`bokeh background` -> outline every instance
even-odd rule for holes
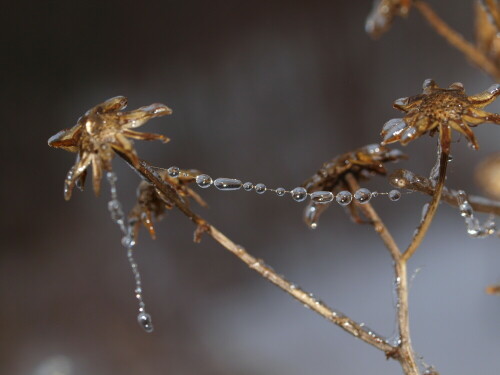
[[[162,167],[197,168],[213,176],[235,177],[274,186],[295,187],[333,156],[378,140],[382,123],[399,115],[391,106],[393,99],[419,93],[423,79],[431,77],[444,86],[460,80],[471,94],[487,88],[492,82],[435,34],[415,10],[406,21],[398,19],[392,30],[377,42],[364,33],[364,21],[371,8],[371,1],[75,1],[11,2],[2,13],[2,151],[0,285],[0,375],[214,374],[401,374],[400,365],[309,311],[257,275],[206,236],[200,245],[192,242],[193,225],[175,210],[157,225],[158,239],[154,242],[142,231],[136,255],[143,278],[146,304],[154,319],[155,333],[145,334],[136,322],[137,306],[133,294],[134,283],[116,225],[111,222],[106,208],[107,190],[97,199],[89,188],[65,203],[62,192],[63,180],[75,156],[47,147],[47,139],[62,128],[71,127],[85,110],[112,96],[126,95],[132,108],[160,101],[172,107],[174,115],[149,122],[141,131],[161,132],[173,140],[168,144],[136,142],[140,156]],[[302,222],[303,205],[267,194],[224,192],[202,191],[211,208],[196,210],[242,246],[330,305],[390,338],[395,330],[391,259],[370,227],[354,225],[340,208],[333,207],[324,214],[317,230],[311,232]],[[411,326],[415,350],[444,374],[497,374],[500,367],[500,298],[484,294],[485,286],[500,281],[499,239],[471,240],[466,234],[464,224],[456,209],[442,206],[425,242],[409,265],[418,271],[411,285]],[[481,194],[472,177],[477,162],[498,149],[499,130],[485,124],[477,130],[481,151],[470,151],[463,139],[456,142],[447,185]],[[396,204],[380,198],[374,202],[402,247],[408,242],[427,198],[410,194]],[[474,38],[472,1],[431,1],[438,13],[470,39]],[[425,175],[433,165],[435,140],[427,136],[404,149],[413,157],[401,166]],[[115,160],[120,199],[130,209],[139,179],[121,160]],[[373,189],[389,189],[383,178],[364,185]],[[500,103],[489,108],[499,112]]]

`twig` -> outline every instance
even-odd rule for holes
[[[433,196],[435,192],[435,188],[427,177],[417,175],[410,171],[403,169],[398,169],[389,177],[389,181],[394,187],[403,188],[410,191],[417,192]],[[500,216],[500,201],[494,201],[483,197],[470,195],[468,200],[475,212],[479,212],[493,214]],[[441,200],[454,207],[459,207],[459,202],[457,196],[457,191],[443,187]]]
[[[425,236],[437,210],[440,200],[446,176],[446,172],[450,150],[451,136],[451,130],[449,125],[441,125],[439,135],[439,141],[438,146],[440,149],[437,165],[438,169],[437,181],[435,187],[433,197],[423,218],[415,233],[409,246],[402,256],[403,260],[406,261],[411,258],[411,257],[417,249]]]
[[[439,34],[453,46],[463,53],[466,57],[480,68],[497,80],[500,80],[500,72],[492,62],[482,52],[467,41],[459,33],[454,30],[443,21],[425,1],[414,1],[414,5],[434,29]]]
[[[191,211],[170,186],[166,184],[147,162],[141,161],[135,166],[123,153],[116,152],[121,157],[144,179],[150,183],[164,195],[166,199],[175,204],[177,208],[195,223],[199,227],[221,245],[232,253],[260,275],[286,292],[313,311],[340,327],[347,332],[380,350],[386,353],[386,356],[391,357],[393,352],[398,349],[386,342],[384,338],[360,324],[340,313],[332,309],[309,293],[303,290],[287,280],[276,272],[262,261],[254,257],[243,248],[232,241],[217,229],[198,215]]]
[[[397,288],[397,295],[398,299],[397,308],[397,313],[398,327],[400,343],[397,350],[393,355],[400,363],[406,375],[419,375],[418,367],[416,363],[410,337],[409,318],[408,286],[406,261],[402,256],[401,252],[389,231],[371,204],[369,203],[362,204],[355,202],[356,205],[371,222],[375,230],[379,235],[386,246],[394,262],[394,269]],[[346,181],[351,191],[357,191],[360,187],[355,177],[351,174],[346,174]]]

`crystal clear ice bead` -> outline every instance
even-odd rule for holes
[[[255,189],[256,193],[261,194],[265,193],[267,189],[265,185],[261,183],[259,183],[255,185]]]
[[[197,185],[201,188],[206,188],[210,187],[213,183],[213,181],[211,177],[205,174],[201,174],[196,177],[196,181]]]
[[[307,191],[305,188],[301,187],[295,187],[291,192],[292,197],[295,201],[300,202],[304,201],[307,197]]]
[[[178,167],[174,166],[168,168],[167,172],[170,177],[174,177],[174,178],[179,176],[180,170]]]
[[[252,183],[250,182],[245,182],[243,185],[243,189],[246,191],[251,191],[254,187]]]
[[[364,188],[360,188],[355,192],[354,197],[358,202],[363,204],[367,203],[371,200],[372,196],[372,194],[369,189]]]
[[[388,194],[389,199],[392,201],[397,201],[401,198],[401,194],[399,190],[391,190]]]
[[[286,191],[284,188],[280,187],[276,189],[276,195],[281,197],[285,195]]]
[[[317,191],[312,193],[311,194],[311,200],[316,203],[325,204],[333,201],[334,197],[333,193],[328,191]]]
[[[336,196],[336,200],[340,205],[345,206],[349,205],[352,201],[352,194],[348,191],[340,191]]]

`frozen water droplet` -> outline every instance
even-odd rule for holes
[[[465,201],[465,202],[459,205],[460,213],[462,217],[472,217],[473,215],[473,209],[469,202]]]
[[[365,151],[370,154],[378,154],[381,150],[381,149],[379,144],[371,144],[364,147]]]
[[[267,189],[265,185],[261,183],[259,183],[255,185],[255,189],[256,193],[261,194],[265,193]]]
[[[400,98],[394,101],[394,105],[397,106],[404,106],[408,104],[409,98],[407,97],[402,97],[404,98]]]
[[[196,177],[196,181],[197,185],[201,188],[206,188],[210,187],[213,183],[213,181],[211,177],[205,174],[201,174]]]
[[[324,204],[329,203],[333,201],[334,197],[333,193],[328,191],[318,191],[311,193],[311,200],[316,203]]]
[[[407,142],[413,139],[417,132],[417,128],[413,127],[409,127],[409,128],[405,130],[401,137],[401,141],[403,142]]]
[[[280,187],[276,189],[276,195],[281,197],[285,195],[286,191],[283,187]]]
[[[336,196],[336,200],[340,205],[345,206],[349,205],[352,201],[352,194],[348,191],[340,191]]]
[[[242,187],[242,183],[240,180],[228,178],[217,178],[214,182],[214,186],[218,189],[224,191],[238,190]]]
[[[382,132],[385,133],[395,131],[401,131],[406,125],[403,119],[401,118],[395,118],[388,121],[383,125]]]
[[[317,205],[313,202],[310,202],[306,208],[305,207],[304,216],[304,220],[307,226],[312,229],[316,229],[318,224],[317,224],[319,217],[320,213],[319,213]]]
[[[180,172],[180,169],[178,167],[174,166],[168,168],[167,172],[169,176],[174,178],[179,176]]]
[[[434,80],[429,78],[429,79],[424,80],[422,88],[425,90],[426,89],[431,88],[436,86],[436,84]]]
[[[115,173],[113,172],[107,172],[106,175],[106,177],[110,184],[113,185],[117,182],[117,177]]]
[[[453,156],[450,154],[448,157],[448,162],[452,162],[453,160]]]
[[[307,197],[307,191],[305,188],[301,187],[295,187],[291,192],[292,197],[296,202],[300,202],[304,201]]]
[[[252,183],[250,182],[245,182],[243,185],[243,189],[246,191],[251,191],[254,187]]]
[[[498,84],[494,84],[487,89],[488,92],[493,95],[497,95],[500,91],[500,84],[496,83]]]
[[[424,219],[427,214],[429,207],[429,203],[427,203],[423,205],[421,215],[422,220]]]
[[[139,313],[137,318],[138,322],[143,329],[148,333],[150,333],[154,330],[152,322],[151,317],[150,315],[144,312],[140,312],[142,313]]]
[[[449,86],[449,89],[460,90],[464,90],[464,87],[462,83],[460,82],[455,82]]]
[[[400,191],[396,190],[391,190],[388,194],[388,196],[391,201],[397,201],[401,198],[401,194]]]
[[[121,242],[124,247],[128,249],[133,247],[134,245],[135,247],[135,241],[132,235],[126,235],[122,238]]]
[[[355,192],[354,197],[358,202],[364,204],[369,202],[372,196],[372,194],[369,189],[364,188],[360,188]]]

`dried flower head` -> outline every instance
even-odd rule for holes
[[[500,6],[496,0],[478,0],[476,3],[476,20],[475,24],[476,32],[476,40],[478,48],[482,52],[495,64],[497,68],[500,68]]]
[[[404,117],[389,120],[383,127],[381,134],[383,138],[383,145],[399,141],[403,146],[427,132],[432,136],[444,126],[448,126],[464,135],[474,149],[478,149],[478,144],[474,134],[470,128],[486,122],[500,124],[500,115],[487,112],[481,109],[493,102],[500,93],[500,84],[495,84],[485,91],[477,95],[467,96],[462,83],[454,83],[446,89],[440,88],[431,78],[424,81],[422,94],[399,99],[394,102],[394,107],[406,113]]]
[[[371,144],[338,156],[331,160],[323,164],[322,168],[302,184],[309,194],[318,191],[327,191],[336,192],[348,189],[345,179],[346,174],[351,173],[357,180],[367,179],[375,175],[385,175],[387,171],[384,164],[388,162],[395,162],[408,157],[399,150],[395,149],[392,150],[387,147],[376,144]],[[315,228],[321,214],[329,205],[310,202],[306,208],[304,214],[304,219],[308,227]],[[357,221],[358,215],[353,211],[351,211],[352,217]],[[348,206],[353,210],[355,206]]]
[[[374,38],[378,38],[390,28],[395,17],[398,16],[406,17],[409,13],[412,4],[412,0],[375,0],[373,4],[372,10],[367,19],[365,25],[365,29],[367,33]]]
[[[137,241],[139,229],[141,224],[149,231],[151,237],[155,240],[156,236],[153,221],[153,219],[160,220],[163,216],[165,209],[170,209],[174,207],[174,203],[172,202],[152,185],[146,181],[142,181],[139,185],[137,191],[137,202],[128,215],[129,221],[134,227],[134,236]],[[179,177],[170,177],[167,171],[162,169],[158,173],[163,180],[172,187],[180,200],[189,205],[188,198],[191,198],[203,207],[207,206],[206,202],[194,191],[188,185],[194,182],[196,177],[200,172],[196,170],[179,170]]]
[[[112,171],[111,162],[114,156],[114,151],[118,151],[128,157],[132,164],[138,165],[138,158],[132,142],[126,138],[145,140],[159,140],[166,143],[170,140],[163,135],[137,132],[131,129],[139,127],[152,118],[166,115],[172,113],[171,109],[162,104],[153,104],[127,112],[123,111],[127,104],[127,98],[118,95],[90,109],[81,117],[73,128],[60,131],[48,140],[49,146],[64,149],[68,151],[77,153],[76,163],[69,171],[65,180],[64,196],[66,200],[70,199],[75,184],[82,188],[85,180],[87,168],[92,164],[93,178],[93,186],[96,196],[100,190],[100,183],[103,171]]]

